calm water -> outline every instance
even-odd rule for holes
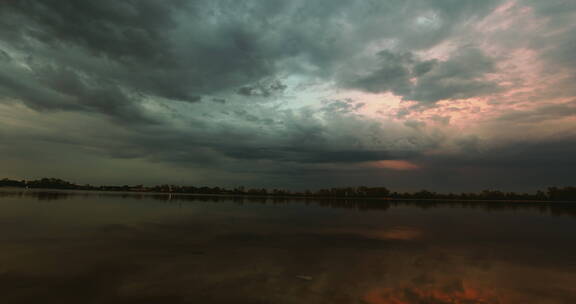
[[[385,304],[414,303],[576,303],[576,207],[497,203],[469,204],[433,202],[419,203],[367,201],[241,200],[160,195],[133,195],[0,190],[0,303],[176,303],[354,303]]]

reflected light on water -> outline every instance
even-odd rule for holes
[[[446,283],[444,286],[419,287],[407,285],[396,288],[376,288],[368,291],[364,298],[365,301],[370,304],[419,304],[424,303],[447,304],[504,304],[500,298],[492,291],[479,288],[474,286],[469,282],[457,281]]]
[[[422,237],[423,233],[422,231],[416,228],[412,227],[404,227],[400,226],[398,227],[394,227],[384,231],[377,233],[376,235],[379,239],[398,240],[412,240],[417,239]]]

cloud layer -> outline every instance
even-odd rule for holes
[[[503,186],[522,189],[573,180],[574,175],[561,169],[574,165],[567,151],[576,150],[574,109],[576,69],[574,36],[576,7],[564,1],[327,1],[210,1],[204,0],[150,1],[22,1],[5,1],[0,6],[0,163],[10,176],[37,176],[49,173],[66,178],[96,182],[165,182],[298,187],[328,186],[334,184],[384,184],[408,189],[425,187],[471,189]],[[541,179],[510,182],[510,177],[529,170]],[[99,167],[98,174],[83,169],[79,162],[88,168]],[[491,174],[509,178],[492,182]],[[141,173],[154,170],[144,178]]]

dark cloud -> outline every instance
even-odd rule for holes
[[[536,123],[551,120],[555,120],[569,117],[576,116],[576,101],[566,103],[549,105],[539,107],[531,110],[521,111],[511,111],[507,113],[503,113],[496,121],[511,123]]]
[[[286,88],[288,87],[278,80],[266,80],[268,81],[263,81],[250,86],[244,86],[238,89],[237,93],[244,96],[249,97],[257,96],[262,97],[270,97],[283,92]]]
[[[128,63],[135,63],[143,61],[165,64],[170,61],[168,42],[165,32],[176,25],[172,16],[176,9],[182,9],[185,5],[185,1],[170,1],[166,3],[151,0],[118,2],[114,1],[81,2],[70,0],[56,1],[52,0],[38,1],[25,0],[2,2],[5,31],[11,31],[11,36],[15,42],[22,44],[27,43],[26,39],[35,39],[54,47],[79,45],[96,55],[102,55]],[[11,26],[13,21],[20,21],[20,26]]]
[[[133,93],[127,92],[119,85],[111,80],[86,77],[76,70],[58,67],[52,65],[36,66],[31,61],[28,65],[35,68],[34,73],[28,73],[22,68],[16,66],[13,61],[1,66],[5,69],[0,73],[0,91],[4,96],[24,100],[29,107],[39,110],[51,110],[55,109],[77,111],[97,112],[107,115],[124,123],[135,122],[152,122],[152,118],[147,118],[138,105],[137,100],[138,96]]]
[[[388,151],[373,151],[351,150],[339,150],[335,151],[321,148],[309,148],[285,147],[284,149],[272,150],[270,149],[230,150],[226,152],[228,156],[239,159],[262,159],[302,163],[353,163],[393,159],[398,158]],[[406,157],[408,153],[396,152],[396,154]]]
[[[410,81],[412,74],[411,67],[417,62],[412,54],[408,53],[396,54],[385,49],[377,54],[378,60],[378,69],[368,75],[358,77],[349,81],[348,85],[353,88],[357,88],[371,93],[390,92],[400,96],[406,96],[410,94],[412,85]]]
[[[253,82],[271,74],[266,54],[260,54],[256,33],[252,34],[244,27],[234,27],[223,19],[221,23],[210,27],[210,7],[200,13],[192,1],[172,1],[166,4],[155,1],[132,1],[120,3],[116,1],[102,1],[91,3],[80,3],[76,1],[24,1],[3,3],[2,17],[4,21],[1,39],[13,47],[13,51],[34,59],[38,66],[53,63],[79,71],[89,77],[114,81],[127,90],[175,100],[198,101],[198,96]],[[54,52],[63,52],[67,56],[52,56]],[[23,24],[15,28],[10,24]]]
[[[558,43],[554,48],[550,48],[546,50],[542,55],[551,62],[555,64],[555,66],[561,69],[568,69],[572,76],[576,76],[576,72],[573,71],[576,69],[576,55],[574,55],[576,52],[576,26],[567,31],[562,32],[557,36],[552,38]]]
[[[493,93],[498,90],[498,85],[493,81],[486,79],[487,74],[495,72],[495,66],[493,60],[488,57],[480,50],[476,48],[466,48],[456,51],[447,61],[430,60],[422,61],[410,53],[393,53],[386,50],[378,53],[377,69],[368,75],[364,76],[359,76],[351,80],[343,80],[350,87],[373,93],[390,92],[402,97],[406,100],[417,101],[424,103],[433,103],[441,100],[454,99],[463,99]]]
[[[222,98],[212,98],[212,100],[213,102],[225,104],[227,101],[226,99]]]
[[[576,151],[576,138],[572,135],[561,134],[538,142],[522,140],[488,149],[479,147],[480,143],[478,139],[462,142],[462,148],[467,153],[461,154],[432,157],[422,161],[434,169],[428,174],[436,175],[445,174],[451,183],[455,186],[472,185],[476,183],[477,188],[499,188],[518,189],[522,190],[543,188],[554,185],[563,185],[568,186],[576,177],[573,169],[576,165],[576,162],[572,156]]]
[[[495,71],[495,65],[493,60],[486,56],[483,52],[476,48],[466,48],[456,52],[449,60],[438,63],[427,72],[418,78],[412,94],[412,95],[406,99],[427,102],[433,102],[448,99],[462,99],[479,96],[496,92],[499,86],[494,81],[486,79],[486,75]]]

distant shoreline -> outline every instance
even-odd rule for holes
[[[240,186],[230,188],[215,186],[188,186],[164,184],[150,186],[138,185],[128,185],[116,186],[102,185],[98,186],[87,184],[81,185],[57,178],[44,178],[33,180],[16,180],[4,178],[0,180],[0,187],[12,187],[28,189],[48,189],[121,192],[138,193],[160,193],[198,195],[226,196],[237,197],[243,196],[260,197],[284,197],[363,199],[428,201],[437,200],[482,201],[514,201],[527,202],[550,201],[576,201],[576,187],[548,187],[545,191],[540,190],[530,193],[505,192],[499,190],[487,189],[479,192],[467,193],[440,193],[424,189],[413,192],[403,192],[393,191],[384,186],[351,186],[301,190],[297,191],[280,188],[251,188]]]
[[[147,191],[138,191],[132,190],[128,191],[116,190],[84,189],[68,189],[46,188],[5,187],[0,187],[0,193],[2,190],[23,191],[31,193],[36,192],[47,192],[75,194],[110,194],[143,196],[156,196],[160,195],[164,196],[197,197],[245,198],[270,199],[291,199],[314,200],[359,200],[380,201],[393,202],[397,201],[408,202],[467,202],[490,203],[506,203],[529,204],[539,204],[543,205],[556,204],[576,204],[576,200],[537,200],[515,199],[490,199],[436,198],[406,198],[384,197],[339,196],[322,196],[288,195],[254,194],[202,193],[163,192]]]

